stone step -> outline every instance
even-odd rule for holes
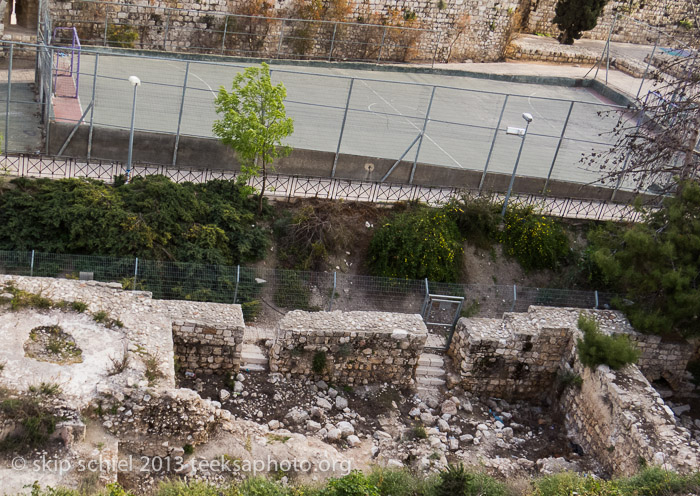
[[[441,386],[446,384],[445,380],[438,377],[417,376],[416,379],[416,383],[418,388],[424,387],[437,386]]]
[[[240,370],[246,372],[253,372],[266,371],[267,369],[267,365],[265,365],[254,363],[245,363],[241,364]]]
[[[418,363],[419,366],[436,367],[444,367],[444,360],[441,356],[434,354],[427,353],[423,353],[419,358]]]
[[[258,370],[266,370],[269,362],[268,357],[263,352],[260,347],[252,344],[244,343],[241,353],[241,369]]]
[[[415,375],[418,377],[422,376],[427,377],[442,377],[446,375],[445,371],[442,367],[438,367],[419,365],[416,369]]]

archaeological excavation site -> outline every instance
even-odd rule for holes
[[[459,318],[446,349],[434,348],[433,331],[418,314],[378,312],[320,312],[292,311],[281,316],[274,329],[246,326],[240,305],[153,299],[149,292],[123,290],[118,283],[0,275],[0,387],[2,391],[2,489],[11,494],[33,483],[76,488],[113,482],[140,495],[163,480],[177,478],[221,483],[263,474],[283,481],[322,481],[374,466],[407,469],[427,475],[460,464],[496,477],[514,479],[571,471],[602,478],[633,475],[642,466],[657,466],[685,474],[696,470],[700,463],[700,420],[692,417],[692,388],[686,369],[692,347],[635,332],[620,312],[531,306],[525,313],[505,313],[502,318]],[[618,368],[584,365],[578,347],[582,345],[582,322],[594,323],[602,335],[623,336],[637,349],[638,361]],[[91,463],[101,466],[97,471],[80,470]]]

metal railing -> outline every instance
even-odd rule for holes
[[[421,313],[428,291],[446,295],[463,297],[469,316],[499,317],[506,311],[525,312],[530,305],[588,308],[608,308],[615,295],[608,293],[549,288],[533,288],[502,285],[447,284],[418,280],[397,279],[347,274],[340,272],[313,272],[273,269],[257,267],[210,265],[179,262],[147,260],[136,258],[42,253],[35,251],[0,251],[0,274],[74,279],[85,278],[106,282],[119,282],[125,290],[149,290],[155,299],[180,299],[241,304],[249,320],[264,311],[278,316],[288,310],[343,310],[386,311],[406,313]]]
[[[436,206],[444,204],[454,198],[487,198],[496,203],[503,203],[505,194],[499,193],[488,193],[458,188],[424,186],[372,181],[352,180],[270,174],[267,181],[266,197],[281,200],[288,200],[294,198],[315,198],[376,203],[388,203],[418,201]],[[112,183],[115,176],[126,175],[126,165],[118,162],[20,155],[0,156],[0,176],[17,177],[40,177],[56,179],[69,178],[89,178]],[[509,204],[513,206],[531,206],[544,215],[563,218],[638,222],[644,215],[631,205],[598,200],[547,197],[538,195],[516,194],[511,196]],[[201,183],[216,179],[237,180],[237,171],[217,169],[196,169],[144,164],[132,165],[131,178],[153,175],[162,175],[177,183],[188,182]],[[259,190],[262,180],[259,176],[248,179],[248,185]]]

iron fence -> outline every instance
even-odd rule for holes
[[[427,280],[408,280],[348,274],[340,272],[313,272],[272,269],[259,267],[209,265],[180,262],[145,260],[136,258],[42,253],[34,251],[0,251],[0,274],[40,277],[83,279],[120,283],[123,289],[151,291],[155,299],[179,299],[241,304],[249,320],[265,312],[278,316],[286,311],[297,309],[313,311],[338,310],[388,311],[406,313],[420,313],[429,293],[465,297],[464,315],[498,317],[507,311],[525,312],[530,305],[540,305],[582,308],[608,308],[615,295],[609,293],[549,288],[530,288],[513,286],[435,283]],[[451,309],[445,312],[451,315],[455,312]]]
[[[434,206],[442,205],[453,199],[464,198],[468,199],[485,198],[500,205],[506,197],[501,193],[488,193],[458,188],[423,186],[370,181],[335,179],[271,174],[267,180],[266,197],[279,200],[290,200],[294,198],[314,198],[375,203],[389,203],[419,201]],[[0,177],[29,177],[58,179],[69,178],[87,178],[110,182],[116,177],[126,173],[126,165],[118,162],[21,155],[0,156]],[[516,194],[509,199],[510,206],[531,207],[544,215],[562,218],[636,222],[642,219],[643,213],[631,205],[606,201]],[[213,180],[237,180],[238,172],[229,170],[177,168],[170,166],[140,164],[131,167],[131,178],[153,175],[162,175],[177,183],[189,182],[201,183]],[[261,177],[253,177],[248,180],[248,185],[259,190],[262,181]]]
[[[582,184],[597,184],[601,173],[586,166],[581,157],[594,152],[608,151],[616,139],[613,132],[619,114],[627,108],[604,103],[590,93],[572,89],[556,89],[562,98],[475,88],[466,77],[449,81],[456,86],[412,81],[410,75],[392,74],[394,81],[339,73],[337,69],[316,69],[314,73],[276,66],[270,70],[274,83],[283,82],[287,88],[286,111],[294,120],[296,130],[286,143],[301,151],[329,153],[325,175],[347,177],[344,167],[356,167],[352,156],[393,162],[390,172],[375,180],[396,181],[396,168],[402,161],[412,164],[408,183],[412,182],[418,163],[463,171],[472,171],[481,178],[480,189],[488,188],[487,174],[511,174],[521,138],[506,134],[507,128],[521,125],[523,111],[536,115],[526,137],[517,175],[543,179],[542,193],[547,191],[549,180]],[[5,112],[4,152],[9,153],[49,153],[52,122],[69,124],[72,132],[55,144],[52,152],[61,155],[70,147],[70,155],[107,159],[121,158],[122,151],[110,146],[119,134],[129,129],[133,112],[138,133],[133,154],[134,162],[153,162],[153,147],[138,146],[145,140],[160,139],[164,145],[158,148],[158,163],[178,166],[183,140],[216,140],[211,127],[217,116],[214,105],[217,88],[230,85],[233,76],[247,65],[199,60],[185,60],[128,53],[108,53],[93,49],[80,48],[80,71],[67,74],[68,59],[77,49],[67,46],[32,45],[2,42],[0,46],[10,57],[7,85],[0,85],[0,106]],[[19,49],[38,52],[39,101],[35,103],[30,82],[13,79],[11,60]],[[141,79],[136,102],[132,109],[133,89],[127,78],[133,73]],[[55,84],[52,77],[59,65],[63,71]],[[621,186],[633,189],[633,181]],[[102,136],[99,147],[94,137]]]

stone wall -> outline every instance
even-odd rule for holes
[[[631,365],[615,372],[603,365],[594,370],[583,367],[577,358],[576,341],[583,336],[576,324],[581,309],[542,307],[530,307],[526,314],[506,313],[503,319],[460,319],[448,352],[459,372],[464,390],[481,395],[515,399],[550,396],[565,414],[568,435],[587,453],[593,454],[612,475],[630,475],[637,472],[642,458],[648,463],[683,472],[696,469],[700,460],[699,448],[687,429],[677,425],[674,415],[648,381],[663,377],[673,385],[679,385],[692,352],[692,346],[686,342],[665,342],[657,336],[637,334],[620,312],[600,310],[583,310],[595,317],[605,334],[623,333],[629,335],[641,351],[639,366]],[[576,374],[582,378],[581,386],[557,384],[556,379],[561,370]],[[561,392],[559,399],[552,393]]]
[[[120,320],[124,325],[123,330],[129,342],[157,360],[162,384],[174,386],[174,358],[173,335],[174,328],[187,328],[186,322],[203,329],[215,329],[223,335],[225,330],[231,331],[231,339],[226,338],[231,347],[227,364],[232,367],[239,363],[244,322],[240,305],[170,300],[153,300],[150,292],[123,290],[120,283],[114,283],[48,278],[0,275],[0,286],[11,282],[18,288],[57,301],[80,301],[87,304],[87,310],[92,313],[104,311],[112,318]],[[196,337],[185,339],[185,332],[179,332],[180,351],[186,356],[193,357],[192,364],[201,363],[196,360],[204,351],[205,336],[216,336],[202,334],[199,343]],[[218,365],[213,356],[211,363],[206,360],[206,365]],[[193,353],[189,352],[188,343],[192,343]]]
[[[420,315],[379,312],[315,312],[291,311],[278,324],[276,341],[270,352],[270,371],[284,374],[314,376],[330,382],[353,385],[385,382],[400,385],[408,385],[412,383],[414,371],[427,339],[427,330]],[[326,363],[322,371],[314,372],[314,357],[325,356]]]
[[[642,2],[623,0],[613,0],[608,3],[595,29],[584,33],[584,38],[606,40],[617,12],[630,17],[619,17],[613,32],[613,41],[646,44],[654,44],[659,33],[642,24],[646,23],[664,30],[677,39],[687,38],[687,31],[678,24],[682,20],[695,18],[692,12],[692,2],[685,0],[646,0]],[[547,34],[557,36],[559,31],[552,21],[557,0],[528,0],[530,6],[527,22],[527,28],[529,32]]]
[[[426,30],[422,33],[387,29],[382,25],[375,27],[345,26],[337,30],[329,25],[284,22],[274,19],[250,22],[242,19],[226,21],[225,14],[240,12],[247,0],[195,0],[176,2],[169,0],[132,0],[135,5],[115,4],[107,6],[75,0],[64,1],[52,0],[49,6],[55,25],[78,25],[85,44],[102,45],[105,31],[105,18],[109,19],[106,32],[111,33],[108,25],[131,24],[139,36],[135,48],[166,49],[172,51],[193,51],[205,53],[275,57],[281,52],[285,56],[328,59],[333,38],[333,60],[353,60],[430,61],[435,57],[438,62],[471,60],[488,61],[501,59],[516,30],[557,35],[559,30],[552,23],[556,0],[393,0],[367,0],[354,2],[354,11],[344,20],[355,24],[358,20],[379,24],[398,24]],[[686,37],[687,31],[678,25],[679,21],[691,19],[690,2],[683,0],[648,0],[640,7],[634,3],[631,10],[629,0],[615,0],[608,4],[596,28],[583,36],[594,39],[606,39],[616,12],[628,13],[632,18],[665,29],[675,38]],[[616,41],[653,44],[657,34],[642,24],[626,18],[619,18],[612,37]],[[269,16],[281,18],[288,17],[291,0],[275,0]],[[299,41],[300,37],[310,37],[301,50]],[[234,36],[236,32],[254,34]],[[224,29],[228,34],[224,41]]]
[[[639,469],[642,459],[647,463],[682,472],[696,471],[700,463],[700,453],[697,447],[691,444],[689,431],[678,425],[673,414],[636,366],[628,366],[619,371],[611,371],[607,366],[600,366],[594,371],[583,367],[577,362],[573,370],[583,378],[581,388],[571,387],[562,396],[561,407],[566,413],[566,424],[570,437],[588,453],[593,454],[600,463],[614,475],[634,475]]]
[[[573,349],[580,309],[544,307],[531,306],[526,313],[505,313],[503,319],[472,318],[459,320],[448,353],[452,357],[464,388],[469,391],[505,398],[537,397],[545,395],[550,391],[562,363],[573,362]],[[636,343],[641,353],[637,367],[652,381],[663,378],[674,388],[679,386],[692,353],[692,347],[685,341],[665,342],[659,336],[645,335],[635,331],[621,312],[607,310],[583,310],[595,316],[605,333],[625,333]]]
[[[210,374],[215,373],[238,372],[240,366],[244,329],[244,325],[242,321],[236,325],[229,324],[213,325],[207,323],[190,321],[173,321],[173,339],[176,358],[179,364],[186,372]]]
[[[509,399],[536,398],[548,395],[559,369],[562,357],[571,345],[570,329],[548,321],[539,326],[531,314],[506,313],[503,319],[471,318],[459,320],[448,352],[461,378],[461,386],[472,393]]]
[[[109,17],[111,24],[132,24],[139,37],[135,47],[213,53],[240,55],[276,57],[280,51],[284,54],[296,53],[309,58],[328,59],[334,28],[315,24],[303,35],[313,37],[303,53],[298,51],[300,31],[304,26],[276,20],[248,22],[231,18],[228,23],[223,14],[240,12],[247,0],[206,0],[185,2],[133,0],[136,6],[115,4],[107,6],[75,0],[63,1],[53,0],[49,6],[55,25],[78,25],[85,44],[101,45],[105,30],[104,18]],[[355,2],[355,10],[344,20],[355,24],[358,20],[378,24],[376,28],[345,26],[336,30],[333,51],[333,60],[374,59],[401,61],[431,61],[435,55],[439,61],[473,59],[478,61],[499,59],[502,55],[513,27],[519,0],[446,0],[442,2],[423,0],[366,0]],[[273,3],[272,17],[288,17],[290,0],[278,0]],[[423,33],[386,29],[383,23],[425,29]],[[252,32],[255,36],[230,36],[234,32]],[[229,34],[224,42],[223,33],[225,28]]]

